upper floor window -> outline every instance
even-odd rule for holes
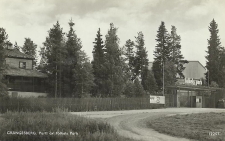
[[[19,68],[26,69],[26,62],[19,62]]]

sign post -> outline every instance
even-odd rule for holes
[[[165,96],[162,96],[150,95],[150,103],[155,104],[165,104]]]

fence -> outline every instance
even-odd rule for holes
[[[161,108],[164,106],[162,105],[150,104],[149,99],[150,98],[10,98],[8,99],[0,99],[0,112],[3,113],[7,111],[29,111],[33,112],[38,111],[46,111],[50,112],[57,108],[65,109],[72,112],[85,111],[99,111],[120,110],[124,110],[145,109],[152,109]]]

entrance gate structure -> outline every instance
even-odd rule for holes
[[[209,87],[204,86],[182,85],[176,85],[172,86],[166,86],[165,92],[167,93],[165,94],[166,100],[166,106],[169,107],[187,107],[206,108],[215,108],[217,107],[217,103],[219,99],[225,98],[225,90],[221,88]]]

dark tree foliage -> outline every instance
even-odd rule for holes
[[[64,66],[64,80],[65,84],[64,86],[64,90],[67,95],[67,96],[80,97],[81,97],[82,89],[83,88],[79,87],[81,85],[80,78],[79,74],[81,66],[80,59],[81,59],[80,56],[82,45],[80,38],[78,38],[73,28],[74,24],[71,19],[71,21],[69,23],[70,29],[67,35],[66,48],[66,55]]]
[[[155,80],[153,72],[147,68],[144,69],[146,70],[144,70],[142,75],[144,79],[142,81],[142,85],[145,91],[149,93],[150,94],[154,94],[157,89],[157,85]]]
[[[135,79],[134,72],[134,61],[135,57],[134,46],[135,45],[134,42],[129,39],[128,41],[127,39],[125,46],[123,48],[123,53],[125,57],[124,61],[127,65],[127,68],[125,72],[128,74],[128,79],[132,81]]]
[[[218,34],[219,30],[218,31],[218,26],[214,19],[213,19],[210,24],[209,29],[210,35],[210,39],[208,39],[208,48],[206,57],[207,61],[206,62],[206,67],[208,71],[205,75],[206,77],[207,83],[208,81],[210,85],[212,81],[213,81],[219,85],[219,87],[223,87],[224,83],[225,80],[224,80],[220,78],[224,78],[223,69],[224,65],[222,60],[223,56],[223,49],[221,45],[220,39]],[[208,77],[209,75],[209,79]]]
[[[45,47],[42,47],[39,52],[40,59],[41,58],[38,67],[37,65],[37,70],[43,73],[46,73],[47,71],[45,66],[47,65],[47,58],[45,54]]]
[[[43,53],[42,56],[44,56],[45,61],[46,61],[44,65],[44,69],[48,75],[49,79],[49,85],[48,83],[49,92],[52,96],[57,97],[61,97],[61,79],[62,69],[62,65],[63,57],[62,59],[63,54],[62,52],[64,47],[63,44],[63,36],[64,34],[60,25],[58,21],[57,22],[49,31],[48,37],[46,37],[46,41],[42,44],[44,45],[42,53]]]
[[[98,96],[102,94],[100,93],[104,93],[104,87],[103,89],[104,83],[104,76],[105,78],[104,71],[104,65],[105,61],[104,54],[104,47],[102,39],[102,36],[100,32],[100,27],[98,31],[95,39],[93,51],[93,61],[91,62],[92,64],[94,77],[94,81],[95,85],[92,90],[93,97],[94,96]]]
[[[184,60],[184,58],[182,54],[181,53],[181,46],[180,44],[181,38],[178,34],[177,36],[176,27],[174,26],[172,26],[171,31],[171,33],[168,38],[168,45],[170,49],[170,62],[171,60],[174,64],[176,68],[176,72],[177,74],[180,78],[184,78],[185,77],[182,72],[183,72],[184,68],[185,70],[184,64],[189,62],[186,60]]]
[[[141,83],[138,79],[137,77],[134,81],[128,81],[125,86],[124,91],[125,92],[123,92],[126,97],[142,97],[146,96],[146,92],[141,84]]]
[[[146,68],[148,68],[148,56],[145,46],[144,40],[144,36],[142,32],[139,32],[137,37],[135,37],[136,39],[135,43],[136,51],[135,57],[134,60],[134,72],[135,78],[138,77],[142,78],[140,79],[142,80],[146,78],[143,78],[143,73]]]
[[[134,97],[135,95],[135,86],[133,82],[131,81],[127,81],[126,86],[125,84],[124,92],[123,92],[126,97]]]
[[[35,60],[33,62],[33,66],[36,66],[37,58],[36,52],[37,46],[30,38],[25,38],[25,41],[23,47],[21,48],[23,53],[28,54],[26,55],[31,55]],[[19,50],[20,50],[18,45],[16,44],[15,43],[15,48]]]
[[[176,81],[176,76],[177,72],[176,74],[177,68],[174,62],[172,61],[167,61],[166,63],[165,61],[164,68],[164,75],[165,79],[164,77],[165,86],[168,85],[174,85]]]
[[[156,40],[157,44],[154,53],[154,60],[152,68],[157,85],[159,90],[162,89],[163,85],[163,66],[166,61],[170,60],[170,49],[168,45],[168,33],[165,26],[164,22],[161,22],[161,24],[157,32]]]
[[[78,64],[77,68],[74,68],[77,70],[77,74],[73,74],[73,77],[76,76],[75,78],[76,86],[76,90],[74,92],[75,96],[78,97],[88,97],[92,88],[93,88],[94,84],[94,78],[92,65],[89,60],[85,52],[83,51],[82,50],[79,54],[79,57]]]
[[[223,46],[221,53],[220,52],[221,60],[221,78],[220,81],[221,79],[220,85],[221,83],[221,87],[225,88],[225,49]]]
[[[146,93],[141,83],[138,79],[137,77],[134,81],[134,91],[135,97],[143,97],[147,94]]]
[[[104,96],[111,97],[121,96],[124,86],[125,80],[123,71],[124,65],[122,58],[122,54],[120,49],[119,48],[119,39],[116,33],[117,32],[117,28],[114,27],[113,23],[111,23],[110,26],[110,28],[107,35],[106,34],[105,49],[105,58],[104,69],[105,73],[104,80],[104,87],[106,91],[104,92]]]
[[[5,62],[5,55],[4,51],[5,47],[6,46],[8,41],[7,42],[8,36],[5,30],[6,29],[0,28],[0,29],[0,97],[2,97],[7,96],[8,92],[7,94],[7,87],[4,83],[3,80],[4,82],[4,78]]]
[[[49,78],[49,92],[56,97],[82,97],[89,96],[90,91],[94,84],[92,79],[94,79],[93,74],[92,66],[85,52],[81,50],[82,48],[82,44],[81,40],[77,36],[73,28],[74,24],[71,19],[69,23],[70,29],[67,35],[67,38],[64,37],[64,34],[58,22],[50,29],[49,34],[44,43],[44,47],[41,49],[40,53],[41,57],[40,64],[38,67],[39,70],[48,74]]]

